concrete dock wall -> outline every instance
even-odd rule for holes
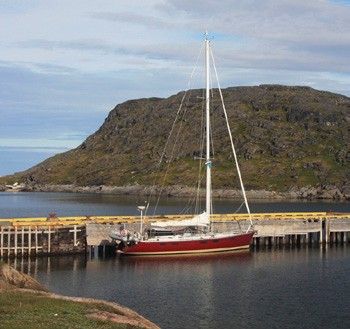
[[[80,218],[75,222],[73,218],[65,219],[54,219],[55,223],[50,216],[48,219],[43,218],[29,219],[0,220],[0,258],[58,254],[81,253],[105,253],[106,249],[113,249],[114,245],[109,235],[110,230],[119,229],[123,223],[129,231],[136,232],[140,229],[140,217],[98,218]],[[272,246],[306,244],[332,244],[337,243],[348,244],[350,237],[350,214],[319,214],[256,214],[253,223],[255,234],[252,242],[252,246]],[[212,228],[214,232],[237,232],[246,231],[251,223],[242,215],[224,215],[220,217],[215,215]],[[146,219],[143,225],[143,229],[150,225],[151,219]],[[162,220],[170,220],[163,215]],[[170,221],[175,219],[171,215]]]

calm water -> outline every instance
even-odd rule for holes
[[[156,258],[116,257],[88,260],[83,257],[53,257],[21,262],[17,261],[17,268],[29,272],[52,291],[65,295],[90,297],[114,301],[131,308],[165,329],[196,328],[342,328],[350,328],[350,248],[341,246],[326,249],[314,248],[264,250],[240,253],[227,253],[203,256],[161,257]]]
[[[137,206],[145,204],[145,197],[90,194],[68,193],[36,193],[14,192],[0,192],[0,218],[25,217],[44,217],[51,213],[55,213],[59,216],[73,216],[98,215],[103,216],[112,215],[138,215]],[[322,202],[318,201],[312,202],[307,201],[291,202],[278,200],[271,202],[250,202],[250,207],[252,212],[302,212],[325,211],[331,210],[341,212],[350,212],[350,202]],[[187,204],[187,200],[179,198],[165,198],[160,200],[157,210],[157,214],[175,214],[186,211],[183,206]],[[223,200],[214,200],[214,208],[216,213],[235,213],[240,204]],[[149,213],[153,213],[153,209],[151,205]]]
[[[325,248],[311,247],[272,249],[263,249],[244,252],[196,256],[150,257],[119,257],[115,256],[96,259],[87,259],[83,256],[54,257],[14,261],[17,268],[31,274],[51,290],[64,295],[90,297],[114,301],[131,308],[165,329],[198,328],[350,328],[350,247],[341,245]],[[104,215],[137,214],[136,206],[145,200],[138,198],[114,196],[54,193],[0,193],[0,218],[17,217],[44,216],[55,211],[59,216],[78,215]],[[350,203],[343,203],[277,202],[273,203],[252,203],[253,212],[284,211],[325,211],[329,210],[350,212]],[[181,209],[181,199],[166,199],[161,201],[160,212],[175,212]],[[235,210],[227,202],[221,201],[216,206],[219,211],[230,212]]]

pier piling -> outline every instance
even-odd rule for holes
[[[104,255],[110,249],[115,247],[113,242],[109,236],[109,232],[114,229],[118,229],[122,223],[132,231],[138,231],[140,224],[140,218],[127,216],[109,217],[95,217],[59,218],[55,215],[44,218],[0,219],[0,257],[19,257],[44,254],[88,253],[90,257],[98,255],[100,249]],[[287,245],[332,244],[349,244],[350,220],[350,214],[330,213],[284,213],[270,214],[252,214],[255,233],[252,243],[253,247],[277,247]],[[213,215],[213,231],[220,232],[244,231],[248,228],[249,222],[246,215],[240,214]],[[187,219],[189,215],[184,216],[162,216],[157,218],[164,221],[178,219],[178,220]],[[145,227],[156,218],[143,218]]]

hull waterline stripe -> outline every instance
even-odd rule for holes
[[[250,248],[250,247],[249,243],[248,245],[238,246],[240,247],[224,248],[211,249],[189,250],[178,251],[158,252],[131,252],[125,251],[119,253],[126,255],[151,255],[180,254],[184,254],[205,253],[220,252],[229,251],[242,249],[246,249]]]

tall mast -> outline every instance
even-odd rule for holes
[[[210,147],[210,42],[208,37],[208,33],[206,31],[205,40],[205,55],[206,77],[206,212],[210,217],[212,204],[211,199],[211,170]]]

